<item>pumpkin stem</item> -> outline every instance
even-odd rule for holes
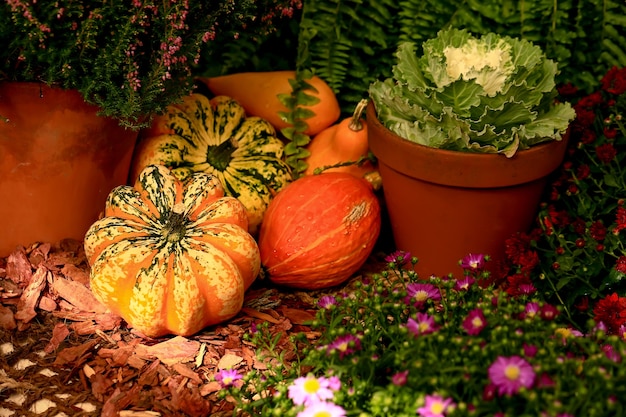
[[[178,242],[184,237],[186,233],[186,229],[185,225],[186,221],[186,217],[184,213],[184,205],[179,203],[174,206],[169,216],[163,229],[163,235],[166,241],[174,243]]]
[[[208,146],[206,157],[209,164],[213,166],[218,170],[222,172],[226,170],[230,163],[232,159],[232,153],[236,150],[236,146],[233,145],[229,139],[218,145],[214,145]]]
[[[363,125],[361,121],[361,117],[368,104],[368,99],[361,99],[357,105],[354,111],[350,121],[349,128],[353,131],[359,131],[363,129]]]

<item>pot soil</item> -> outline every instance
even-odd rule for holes
[[[384,196],[397,250],[408,251],[419,259],[416,270],[424,279],[432,274],[440,276],[460,273],[459,260],[470,253],[490,255],[496,265],[505,258],[505,240],[516,232],[527,231],[535,218],[547,178],[562,162],[568,140],[547,142],[522,151],[510,158],[497,154],[482,154],[443,150],[420,145],[401,138],[382,125],[376,116],[374,107],[370,105],[367,110],[369,148],[377,158],[382,179]]]
[[[98,108],[85,103],[81,95],[76,91],[51,88],[43,84],[3,82],[0,87],[0,201],[0,256],[6,256],[18,246],[38,241],[55,242],[65,238],[82,240],[87,229],[98,217],[112,188],[126,183],[137,132],[120,127],[116,120],[97,116]]]

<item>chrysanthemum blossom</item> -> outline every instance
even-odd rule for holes
[[[463,327],[468,334],[472,336],[478,335],[487,325],[487,321],[481,308],[476,308],[468,313],[468,315],[463,322]]]
[[[238,371],[231,369],[221,369],[215,376],[215,380],[224,388],[229,387],[235,385],[237,381],[242,379],[242,375],[239,374]]]
[[[423,417],[444,417],[455,405],[451,398],[444,398],[440,396],[436,395],[426,395],[425,400],[425,405],[417,409],[417,414]]]
[[[439,328],[435,322],[433,317],[425,313],[416,313],[416,319],[410,318],[408,319],[407,326],[408,330],[416,336],[429,334],[435,332]]]
[[[333,403],[329,402],[317,402],[311,404],[297,414],[297,417],[346,417],[346,411],[341,407]]]
[[[518,392],[522,387],[529,388],[533,385],[535,378],[535,373],[531,365],[521,357],[518,356],[504,357],[500,355],[488,369],[489,380],[497,387],[499,395],[512,395]]]
[[[332,343],[328,345],[327,352],[329,353],[338,352],[340,357],[343,358],[348,355],[353,353],[361,348],[360,339],[356,336],[350,334],[348,335],[340,336],[336,339]]]
[[[481,254],[472,254],[470,253],[461,260],[460,263],[461,268],[468,271],[480,271],[484,268],[485,260],[485,255]]]
[[[397,386],[402,386],[406,384],[408,379],[409,370],[403,370],[405,371],[400,371],[394,374],[391,379],[393,384]]]
[[[308,406],[315,403],[332,399],[335,395],[331,386],[336,387],[336,384],[329,379],[324,377],[317,378],[312,375],[297,378],[288,388],[288,397],[293,400],[294,404]]]

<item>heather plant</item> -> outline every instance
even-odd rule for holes
[[[51,1],[7,0],[0,3],[0,80],[41,82],[51,85],[79,90],[88,102],[99,105],[104,115],[117,117],[123,125],[137,126],[144,124],[150,116],[163,111],[165,107],[191,91],[193,81],[192,75],[202,55],[208,55],[214,43],[235,42],[241,32],[245,31],[246,36],[260,36],[271,31],[279,20],[293,15],[293,9],[301,7],[300,0],[226,1],[174,0]]]
[[[569,326],[561,313],[562,308],[546,302],[534,294],[511,295],[491,284],[485,255],[469,255],[460,262],[464,272],[461,276],[419,278],[412,267],[417,260],[404,252],[396,252],[387,258],[387,268],[358,282],[354,290],[319,297],[317,315],[311,326],[320,336],[314,340],[298,336],[292,338],[297,356],[288,361],[275,349],[278,336],[271,336],[262,324],[249,336],[268,368],[243,375],[232,369],[220,371],[215,378],[224,386],[223,394],[237,403],[236,413],[267,416],[328,417],[355,416],[543,416],[547,417],[590,416],[614,416],[624,412],[620,400],[626,393],[626,370],[621,364],[626,346],[622,336],[608,334],[604,322],[589,320],[583,333]]]

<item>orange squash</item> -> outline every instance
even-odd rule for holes
[[[369,152],[367,122],[361,117],[369,100],[363,99],[357,105],[352,116],[323,130],[314,137],[307,147],[310,155],[305,161],[308,165],[303,175],[314,175],[318,169],[324,172],[347,172],[361,178],[368,173],[374,171],[374,167],[370,161],[366,159]]]
[[[152,164],[142,171],[133,187],[120,185],[109,194],[103,218],[95,222],[85,236],[85,251],[90,267],[90,287],[97,299],[141,333],[153,337],[169,334],[191,335],[205,327],[229,319],[238,313],[243,304],[244,292],[253,282],[260,270],[259,250],[255,240],[247,231],[247,216],[245,207],[235,197],[224,197],[224,191],[217,177],[202,173],[194,174],[184,182],[178,180],[167,167]]]
[[[199,77],[198,80],[205,84],[213,94],[231,97],[237,101],[245,108],[247,115],[260,117],[268,121],[278,130],[291,126],[279,116],[279,112],[284,112],[288,110],[280,101],[278,97],[281,94],[289,94],[293,91],[289,80],[296,80],[296,71],[285,71],[251,72],[238,73],[214,77]],[[306,93],[319,99],[318,103],[304,107],[316,113],[313,117],[305,119],[309,127],[304,133],[311,136],[316,134],[336,122],[340,115],[340,107],[336,95],[327,83],[318,76],[314,76],[310,79],[306,80],[315,90]]]
[[[261,227],[258,241],[262,263],[266,275],[273,283],[303,289],[319,289],[337,285],[345,281],[365,263],[377,240],[381,225],[380,205],[368,182],[347,173],[338,172],[302,177],[291,183],[277,194],[268,207]]]

